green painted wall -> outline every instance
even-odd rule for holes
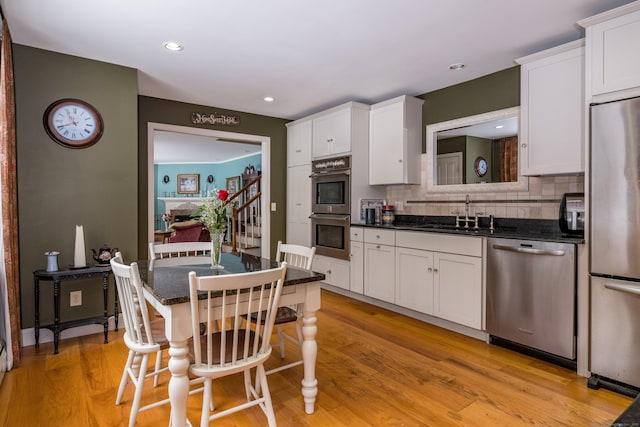
[[[59,267],[73,265],[76,223],[84,225],[87,262],[94,261],[89,250],[106,244],[120,248],[126,260],[137,257],[137,225],[137,74],[135,69],[85,59],[19,45],[13,45],[16,100],[19,236],[22,329],[32,327],[34,318],[33,271],[46,268],[45,250],[59,250]],[[43,114],[48,105],[59,99],[71,97],[87,101],[99,110],[104,120],[105,130],[101,140],[94,146],[84,149],[68,149],[57,144],[44,132]],[[61,301],[61,317],[66,320],[102,315],[102,280],[62,282]],[[53,323],[53,294],[51,282],[41,282],[40,308],[41,324]],[[69,308],[69,292],[73,290],[83,290],[83,306]]]
[[[426,101],[423,105],[423,142],[422,153],[426,152],[426,134],[425,129],[427,125],[516,106],[520,106],[520,67],[516,66],[462,83],[418,96]]]
[[[269,167],[271,179],[271,202],[275,202],[278,207],[277,212],[271,212],[271,253],[276,254],[277,240],[285,240],[286,208],[286,125],[288,120],[218,108],[161,99],[152,97],[140,96],[138,100],[138,175],[138,246],[140,254],[145,254],[148,249],[147,242],[147,220],[148,216],[147,195],[147,176],[154,171],[148,171],[147,156],[148,133],[147,128],[149,122],[218,130],[271,137],[271,164],[262,164],[263,174]],[[204,124],[198,125],[191,123],[191,115],[195,112],[206,114],[219,113],[239,116],[241,125],[237,126],[228,126]]]

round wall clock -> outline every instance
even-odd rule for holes
[[[478,177],[482,177],[486,175],[488,167],[487,162],[482,156],[478,156],[475,161],[474,165],[474,169],[476,174]]]
[[[94,144],[101,138],[104,126],[102,118],[98,111],[88,103],[81,100],[68,98],[56,101],[47,107],[43,119],[45,129],[48,135],[56,142],[63,146],[70,148],[85,148]]]

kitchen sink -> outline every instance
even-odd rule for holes
[[[419,228],[428,229],[442,229],[449,230],[462,229],[461,227],[457,227],[453,224],[424,224],[419,226]]]

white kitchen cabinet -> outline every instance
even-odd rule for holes
[[[640,3],[634,2],[580,21],[578,23],[586,29],[587,47],[589,53],[586,58],[590,58],[590,83],[592,95],[597,95],[640,87],[640,55],[638,55],[638,47],[640,40]]]
[[[479,330],[482,330],[483,306],[483,280],[482,261],[483,247],[482,238],[453,235],[404,231],[396,231],[396,304]]]
[[[309,217],[311,213],[311,179],[309,178],[311,171],[311,164],[296,166],[287,168],[287,192],[286,215],[287,230],[286,235],[287,243],[296,244],[306,246],[311,246],[311,234],[310,221]]]
[[[364,236],[364,231],[362,227],[350,227],[350,290],[355,293],[362,294],[364,293],[364,244],[363,240]]]
[[[395,231],[372,228],[365,228],[364,232],[364,294],[370,297],[393,303],[395,302]]]
[[[523,175],[549,175],[575,173],[584,173],[584,40],[580,40],[515,60],[521,64],[521,113],[519,143],[520,165]]]
[[[369,106],[354,102],[349,102],[313,116],[312,127],[312,151],[314,159],[334,156],[348,154],[352,151],[352,144],[361,139],[368,137],[368,122]]]
[[[395,304],[426,314],[433,315],[434,299],[433,258],[434,260],[433,252],[400,247],[396,247],[396,279]]]
[[[369,185],[401,184],[420,184],[421,180],[420,158],[422,143],[422,108],[423,100],[408,96],[400,96],[371,106],[369,121]]]
[[[441,318],[477,329],[482,329],[482,265],[481,258],[437,252],[434,255],[434,315]]]
[[[350,281],[350,268],[349,261],[340,259],[323,256],[319,255],[315,255],[312,267],[312,270],[318,272],[325,274],[325,279],[323,282],[346,290],[350,289],[349,279]]]
[[[305,165],[311,163],[312,131],[312,121],[310,120],[287,123],[287,167]]]

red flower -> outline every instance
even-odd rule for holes
[[[218,191],[218,199],[222,201],[226,201],[229,195],[228,191],[223,189]]]

